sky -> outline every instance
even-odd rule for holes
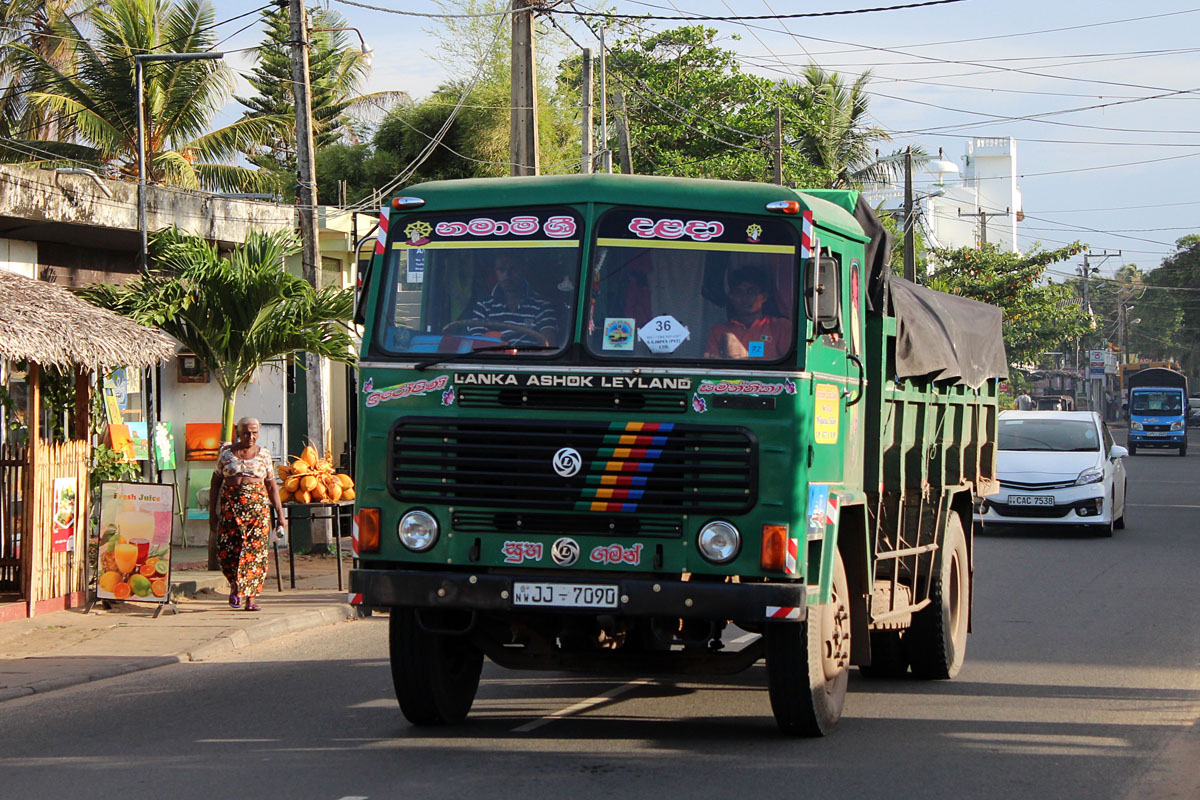
[[[1079,239],[1094,248],[1122,254],[1102,261],[1102,276],[1127,263],[1151,270],[1174,251],[1177,238],[1200,230],[1200,5],[1187,2],[1121,3],[1110,1],[963,0],[930,6],[863,14],[803,18],[707,22],[719,30],[721,45],[738,53],[743,69],[769,77],[794,79],[809,62],[852,76],[870,68],[871,116],[893,139],[880,147],[887,152],[911,143],[960,163],[969,137],[1011,136],[1017,140],[1017,169],[1026,220],[1020,225],[1022,250],[1037,242],[1050,249]],[[442,20],[399,15],[350,4],[352,0],[321,0],[359,29],[375,53],[369,91],[400,90],[419,100],[444,80],[469,74],[479,54],[465,53],[457,70],[434,59]],[[904,0],[608,0],[607,10],[632,14],[741,17],[835,11],[898,4]],[[261,40],[261,26],[248,17],[217,27],[221,51],[253,46]],[[437,14],[456,9],[451,0],[362,0],[377,8]],[[219,22],[258,8],[263,2],[211,0]],[[599,47],[585,26],[562,15],[554,15],[582,46]],[[663,20],[641,23],[656,31],[689,23]],[[600,9],[599,0],[573,3],[580,12]],[[249,69],[244,55],[228,59],[236,71]],[[918,176],[918,191],[933,182],[933,175]],[[1053,269],[1068,275],[1072,267],[1060,264]],[[236,103],[224,115],[236,117]]]

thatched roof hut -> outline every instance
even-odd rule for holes
[[[148,366],[171,357],[175,351],[174,341],[161,331],[143,326],[79,298],[65,288],[0,269],[0,358],[31,361],[44,366],[54,365],[67,370],[82,367],[103,372],[118,366]]]

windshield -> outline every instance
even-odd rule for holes
[[[1148,391],[1140,390],[1133,392],[1131,413],[1145,415],[1178,415],[1182,413],[1182,400],[1179,392],[1167,390],[1159,391],[1150,390]]]
[[[567,209],[406,216],[394,223],[400,225],[386,258],[385,275],[376,343],[383,351],[396,354],[448,354],[490,350],[503,354],[507,343],[515,348],[545,348],[550,355],[564,347],[570,336],[576,300],[576,282],[579,268],[582,221]]]
[[[608,358],[635,356],[663,361],[686,360],[740,360],[777,363],[791,354],[794,346],[797,252],[795,228],[782,219],[719,216],[708,212],[620,209],[608,212],[597,224],[597,239],[591,267],[586,344],[592,355]]]
[[[998,437],[1000,451],[1094,451],[1099,449],[1099,439],[1095,423],[1086,420],[1040,419],[1000,419]]]

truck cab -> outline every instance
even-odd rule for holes
[[[1181,457],[1187,454],[1187,435],[1189,406],[1186,377],[1172,369],[1156,367],[1137,371],[1129,376],[1129,424],[1128,447],[1131,455],[1136,454],[1139,448],[1161,448],[1176,449]]]

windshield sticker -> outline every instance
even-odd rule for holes
[[[540,561],[543,555],[543,544],[535,542],[513,541],[505,541],[502,548],[505,563],[512,564],[520,564],[527,560],[535,562]]]
[[[635,318],[621,318],[606,318],[604,324],[604,331],[602,345],[603,350],[618,351],[632,351],[636,342]]]
[[[751,243],[759,243],[761,239],[763,231],[762,227],[757,224],[751,224],[746,229],[747,241]]]
[[[748,344],[747,352],[749,358],[762,358],[765,354],[765,341],[753,341]]]
[[[670,389],[686,391],[692,389],[692,379],[684,377],[657,377],[639,376],[556,374],[470,373],[455,373],[454,380],[457,385],[487,385],[529,387],[620,389],[627,390]]]
[[[421,221],[414,221],[405,227],[404,231],[407,237],[407,242],[410,246],[419,247],[429,242],[429,235],[433,229],[429,222]]]
[[[640,238],[680,239],[685,236],[695,241],[705,242],[721,236],[725,229],[721,222],[713,220],[695,220],[665,219],[655,220],[645,217],[635,217],[628,223],[628,230]]]
[[[685,341],[689,338],[690,332],[686,327],[671,315],[662,315],[649,320],[638,332],[642,341],[652,353],[672,353]]]
[[[411,250],[402,252],[401,255],[406,257],[406,282],[410,284],[417,283],[423,283],[426,259],[426,250],[417,248]]]
[[[693,394],[692,404],[693,410],[699,413],[704,413],[708,411],[706,399],[698,394]]]
[[[700,394],[747,394],[759,396],[774,396],[784,394],[796,394],[795,383],[790,380],[783,384],[746,380],[702,380],[698,389]]]
[[[619,544],[603,545],[595,547],[591,552],[589,558],[592,563],[607,564],[625,564],[633,566],[639,565],[643,545],[639,543],[629,547],[624,547]]]
[[[366,407],[370,408],[378,405],[383,402],[413,396],[418,396],[434,392],[441,392],[446,388],[449,382],[449,375],[443,375],[427,380],[419,380],[377,390],[364,386],[364,391],[367,395],[365,402]]]
[[[835,444],[838,440],[840,419],[839,415],[838,402],[840,394],[838,387],[833,384],[817,383],[815,387],[814,418],[814,439],[817,444]]]

